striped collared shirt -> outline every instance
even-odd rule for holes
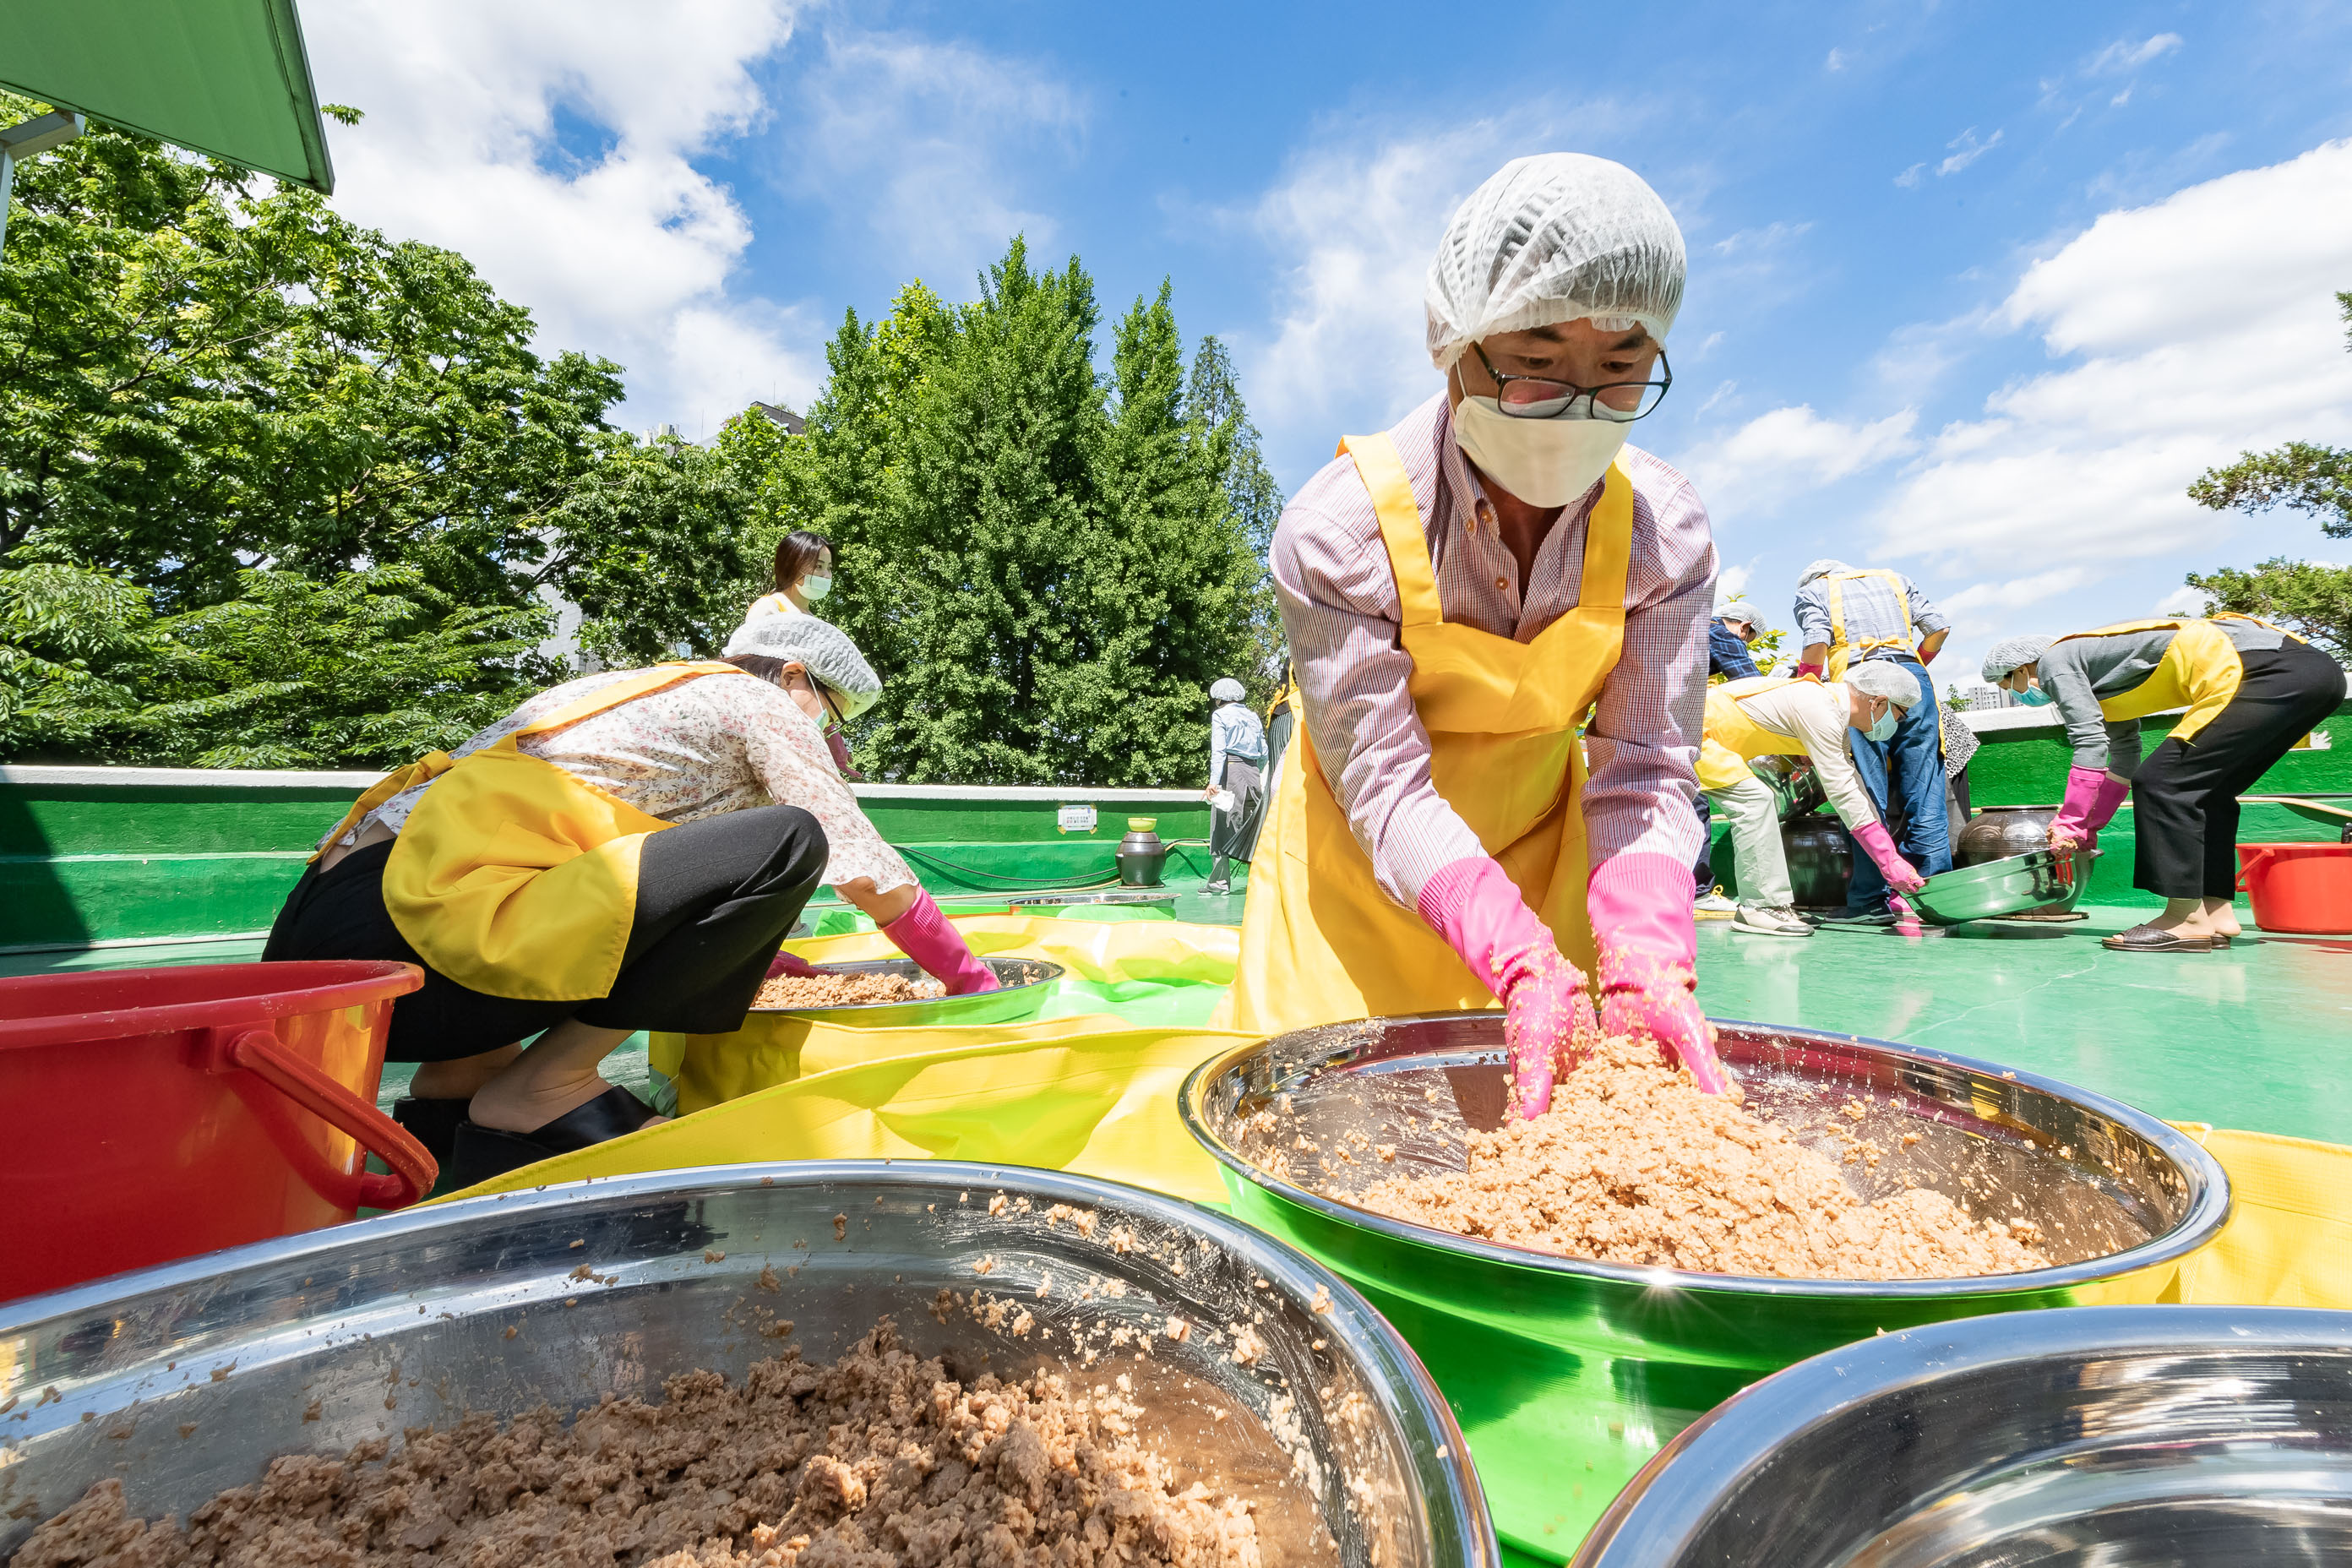
[[[1849,647],[1874,639],[1902,639],[1906,637],[1905,599],[1908,604],[1911,635],[1920,640],[1948,626],[1948,620],[1909,578],[1895,574],[1904,598],[1899,600],[1893,585],[1881,576],[1841,578],[1843,642]],[[1829,577],[1816,579],[1798,589],[1794,608],[1801,646],[1832,643]],[[1916,658],[1916,644],[1906,647],[1881,647],[1860,657],[1867,658]]]
[[[1430,741],[1407,689],[1412,660],[1402,648],[1400,599],[1371,500],[1349,458],[1339,457],[1312,478],[1286,508],[1273,542],[1272,567],[1298,681],[1303,716],[1323,770],[1383,889],[1409,909],[1439,867],[1484,852],[1475,834],[1433,786]],[[1591,771],[1582,801],[1591,867],[1632,851],[1660,853],[1689,865],[1700,847],[1695,762],[1703,730],[1709,623],[1716,564],[1707,514],[1689,482],[1662,460],[1628,445],[1620,458],[1634,490],[1622,654],[1602,687],[1584,743]],[[1564,510],[1538,551],[1523,601],[1515,560],[1498,534],[1495,512],[1454,439],[1448,400],[1440,393],[1391,429],[1425,527],[1444,619],[1527,643],[1577,604],[1588,518],[1601,486]]]

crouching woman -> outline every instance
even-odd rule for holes
[[[397,958],[424,967],[425,984],[394,1005],[386,1058],[420,1064],[394,1114],[445,1165],[445,1185],[463,1185],[635,1131],[656,1118],[635,1097],[600,1077],[598,1063],[635,1030],[721,1033],[738,1028],[784,938],[818,887],[833,887],[954,994],[996,984],[861,810],[827,750],[824,729],[871,706],[882,683],[845,633],[813,616],[774,616],[738,636],[729,659],[589,675],[538,695],[451,753],[436,752],[377,783],[328,835],[277,918],[264,959]]]

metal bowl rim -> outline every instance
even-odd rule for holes
[[[1925,889],[1933,889],[1940,883],[1948,889],[1991,879],[1979,875],[2006,868],[2002,874],[2029,868],[2021,863],[2040,859],[2054,862],[2056,853],[2045,847],[2014,855],[2002,857],[1937,873],[1925,879]],[[2077,847],[2071,852],[2071,858],[2081,862],[2095,861],[2105,852],[2096,848]]]
[[[1179,895],[1174,891],[1139,889],[1111,889],[1094,890],[1083,889],[1015,896],[1005,900],[1013,908],[1092,903],[1122,904],[1160,902],[1172,903]]]
[[[459,1230],[477,1221],[571,1209],[584,1203],[623,1205],[656,1196],[683,1201],[720,1192],[882,1181],[948,1190],[995,1184],[1071,1205],[1118,1209],[1201,1234],[1305,1304],[1320,1286],[1341,1309],[1323,1316],[1323,1332],[1346,1343],[1358,1365],[1386,1390],[1433,1518],[1443,1503],[1462,1531],[1465,1568],[1500,1568],[1501,1555],[1482,1488],[1453,1411],[1408,1342],[1339,1273],[1297,1247],[1202,1205],[1118,1182],[1042,1168],[959,1160],[789,1161],[699,1165],[616,1177],[596,1177],[414,1208],[123,1272],[56,1291],[0,1302],[0,1340],[61,1318],[92,1316],[131,1298],[192,1287],[217,1276],[336,1253],[354,1246],[420,1233]],[[1428,1488],[1433,1463],[1443,1484],[1442,1496]]]
[[[1716,1508],[1782,1446],[1886,1394],[1990,1369],[2055,1358],[2161,1352],[2346,1350],[2352,1345],[2352,1312],[2320,1309],[2230,1305],[2133,1304],[2067,1307],[1950,1320],[1895,1331],[1822,1352],[1758,1380],[1703,1414],[1658,1450],[1606,1509],[1571,1563],[1577,1568],[1601,1568],[1616,1539],[1637,1529],[1669,1537],[1641,1542],[1641,1561],[1671,1561],[1711,1519]]]
[[[820,1016],[827,1018],[853,1012],[937,1005],[1018,993],[1067,977],[1066,966],[1038,958],[982,955],[982,961],[999,975],[1000,984],[994,991],[958,996],[920,997],[875,1003],[837,1005],[824,1007],[748,1008],[747,1017]],[[845,960],[814,965],[824,972],[855,973],[913,964],[915,961],[902,957],[894,959]],[[1015,984],[1003,984],[1004,976],[996,969],[1000,963],[1032,965],[1050,972]]]
[[[1526,1270],[1606,1279],[1628,1285],[1737,1295],[1923,1300],[2003,1296],[2057,1289],[2137,1272],[2183,1257],[2211,1240],[2230,1215],[2233,1197],[2219,1161],[2187,1134],[2121,1101],[2024,1069],[1858,1036],[1710,1017],[1719,1028],[1749,1031],[1831,1045],[1859,1046],[1903,1063],[1957,1068],[2039,1090],[2124,1125],[2158,1148],[2183,1173],[2189,1190],[2188,1209],[2172,1230],[2119,1253],[2029,1272],[1931,1280],[1811,1279],[1717,1274],[1573,1258],[1442,1232],[1339,1202],[1269,1176],[1224,1143],[1206,1124],[1205,1088],[1221,1072],[1278,1035],[1233,1047],[1194,1068],[1179,1090],[1178,1110],[1186,1130],[1223,1167],[1270,1193],[1335,1221],[1403,1243]],[[1444,1021],[1480,1015],[1444,1011],[1385,1016],[1383,1023]]]

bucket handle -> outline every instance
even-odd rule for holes
[[[2241,865],[2233,885],[2235,891],[2250,892],[2249,879],[2252,873],[2277,854],[2274,846],[2249,846],[2252,852]]]
[[[269,1028],[255,1027],[237,1032],[216,1048],[215,1065],[235,1067],[254,1073],[302,1108],[358,1142],[362,1150],[377,1154],[392,1168],[390,1173],[362,1173],[357,1183],[357,1206],[390,1210],[409,1206],[429,1192],[438,1174],[437,1163],[421,1142],[383,1111],[305,1059],[286,1049]]]

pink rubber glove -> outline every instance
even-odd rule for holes
[[[948,921],[927,890],[918,889],[914,903],[904,915],[879,929],[887,938],[928,973],[945,984],[949,995],[963,995],[999,989],[999,983],[993,972],[976,956]]]
[[[1644,853],[1617,855],[1594,870],[1588,885],[1588,911],[1597,938],[1601,998],[1598,1021],[1604,1035],[1650,1037],[1670,1060],[1680,1063],[1704,1093],[1722,1093],[1729,1085],[1715,1047],[1715,1034],[1695,999],[1696,940],[1687,868],[1671,857]]]
[[[1476,855],[1442,866],[1424,886],[1416,905],[1422,916],[1504,1005],[1514,1101],[1521,1116],[1531,1119],[1548,1110],[1557,1072],[1572,1067],[1598,1029],[1585,977],[1559,952],[1556,941],[1496,861]]]
[[[1890,887],[1897,893],[1912,892],[1924,886],[1925,879],[1896,850],[1884,823],[1874,821],[1852,830],[1854,837],[1877,866]]]
[[[2128,782],[2116,777],[2104,769],[2070,768],[2063,807],[2049,827],[2049,841],[2053,850],[2074,846],[2095,847],[2096,832],[2111,820],[2130,791]]]
[[[1792,673],[1794,678],[1801,679],[1808,675],[1825,678],[1825,669],[1822,665],[1808,662],[1801,662],[1795,668]]]
[[[766,973],[766,978],[772,979],[781,977],[809,978],[820,975],[823,972],[788,951],[780,951],[771,963]]]

